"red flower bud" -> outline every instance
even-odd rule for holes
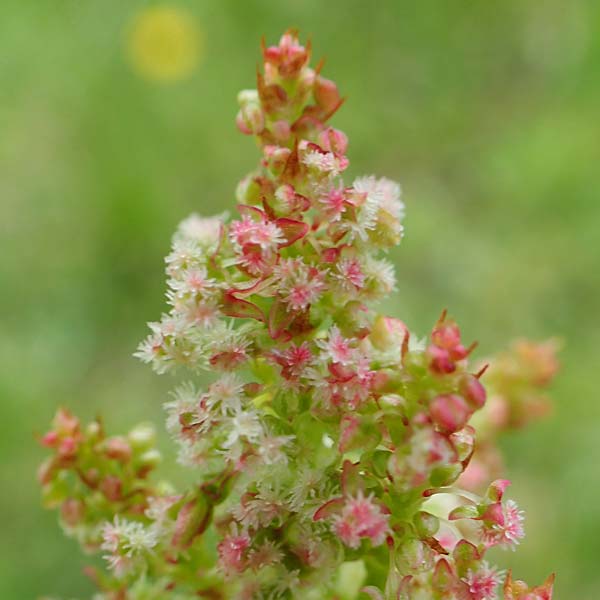
[[[100,489],[106,498],[110,501],[114,502],[120,500],[122,495],[122,483],[120,479],[115,476],[110,475],[105,477],[102,481],[100,485]]]
[[[111,459],[118,460],[124,463],[130,460],[132,453],[131,447],[125,439],[120,437],[114,437],[107,440],[105,450],[106,455]]]
[[[455,394],[439,395],[433,400],[430,406],[430,412],[432,419],[442,432],[451,433],[463,429],[472,413],[471,409],[463,397]]]
[[[336,84],[332,81],[317,75],[313,90],[315,99],[319,107],[326,113],[332,112],[337,108],[341,101],[341,100]]]
[[[478,409],[484,406],[486,399],[486,391],[484,387],[475,376],[468,374],[460,380],[460,389],[461,393],[465,399],[473,409]]]

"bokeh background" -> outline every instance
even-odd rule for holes
[[[164,305],[163,259],[176,223],[192,211],[210,214],[232,206],[234,185],[258,160],[253,142],[235,130],[236,92],[253,85],[260,36],[272,42],[290,25],[312,36],[316,55],[328,58],[324,74],[335,79],[348,101],[333,122],[350,134],[350,175],[375,172],[402,181],[408,213],[406,238],[392,257],[398,268],[399,291],[386,307],[424,334],[446,306],[462,325],[467,340],[480,340],[479,357],[505,347],[515,336],[563,338],[562,371],[554,386],[555,410],[551,417],[503,440],[514,496],[528,513],[528,536],[516,555],[501,555],[500,562],[534,584],[556,569],[558,599],[594,600],[600,597],[600,470],[598,381],[600,229],[598,186],[600,150],[600,4],[594,0],[383,1],[335,1],[183,0],[161,4],[116,0],[2,0],[0,26],[0,599],[23,600],[50,594],[89,599],[92,588],[80,571],[85,562],[74,542],[63,539],[54,514],[41,510],[34,473],[44,453],[34,442],[60,403],[87,417],[104,414],[110,430],[124,430],[140,419],[162,420],[161,405],[174,381],[159,377],[131,357],[148,321],[158,317]]]

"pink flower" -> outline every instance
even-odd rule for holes
[[[218,544],[217,549],[219,557],[219,564],[226,575],[231,575],[244,571],[247,565],[246,552],[250,545],[250,538],[246,532],[238,533],[236,528],[232,527],[231,533],[225,536],[222,541]]]
[[[330,221],[338,221],[346,209],[346,201],[344,189],[332,188],[327,194],[322,197],[319,201],[322,207],[324,216]]]
[[[514,550],[516,546],[525,535],[523,526],[524,514],[513,500],[508,500],[504,505],[500,502],[489,505],[485,513],[481,518],[482,522],[480,530],[481,539],[487,547],[496,546],[496,545],[509,548]]]
[[[281,373],[284,378],[289,381],[297,381],[303,373],[305,369],[310,363],[312,359],[312,353],[308,344],[305,342],[299,346],[292,344],[286,350],[282,351],[274,350],[269,357],[281,367]]]
[[[344,544],[352,548],[358,548],[362,538],[369,538],[373,546],[379,546],[384,542],[389,530],[389,515],[384,513],[381,506],[373,501],[373,495],[365,496],[361,490],[356,495],[346,498],[341,514],[335,517],[334,530]]]
[[[338,327],[334,326],[329,332],[327,340],[321,340],[317,342],[322,351],[322,356],[329,360],[342,365],[348,365],[355,361],[356,351],[353,345],[353,340],[345,338],[342,336]]]
[[[365,275],[362,270],[360,263],[356,258],[345,258],[338,263],[336,277],[341,283],[343,288],[348,291],[354,291],[362,289],[364,287],[365,279]]]
[[[293,311],[301,311],[306,309],[320,298],[326,288],[323,273],[317,268],[307,264],[300,258],[282,259],[279,264],[275,267],[275,275],[278,280],[279,293],[283,301]]]
[[[253,221],[249,216],[244,216],[241,221],[235,221],[230,224],[230,236],[233,242],[239,247],[243,247],[249,244],[258,245],[262,250],[266,250],[276,248],[278,244],[282,243],[284,238],[282,233],[275,223],[267,221]]]
[[[503,582],[503,574],[495,569],[490,567],[486,561],[482,562],[477,570],[468,570],[466,577],[462,580],[467,584],[472,600],[494,600],[496,597],[496,587]]]

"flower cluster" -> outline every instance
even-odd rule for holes
[[[400,187],[386,178],[358,177],[349,185],[341,178],[348,165],[346,135],[328,123],[343,101],[335,84],[309,65],[311,51],[289,30],[277,46],[262,47],[264,70],[257,75],[257,89],[241,91],[236,121],[241,133],[255,137],[261,150],[260,166],[237,185],[237,216],[190,217],[180,224],[166,260],[169,311],[151,326],[136,355],[159,373],[187,371],[192,379],[203,370],[213,374],[213,381],[203,390],[193,380],[178,386],[166,406],[168,430],[178,447],[178,462],[190,468],[195,482],[189,490],[177,493],[167,484],[152,486],[145,479],[156,460],[149,430],[134,430],[125,438],[106,438],[98,422],[83,431],[76,420],[63,410],[43,442],[56,452],[40,474],[49,502],[61,505],[64,523],[88,547],[104,553],[109,570],[94,574],[102,600],[161,598],[316,599],[336,598],[493,600],[504,583],[504,599],[539,599],[551,597],[552,580],[532,590],[489,564],[486,553],[493,546],[514,548],[523,536],[523,514],[513,501],[503,498],[508,481],[497,478],[482,496],[456,486],[475,453],[477,413],[486,405],[486,376],[507,407],[508,421],[522,421],[533,401],[521,391],[549,378],[555,368],[548,355],[532,346],[486,371],[469,364],[474,345],[463,345],[459,326],[443,312],[426,340],[418,340],[401,320],[379,314],[375,303],[396,288],[394,269],[382,254],[402,239],[404,211]]]

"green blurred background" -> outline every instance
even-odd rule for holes
[[[201,35],[200,60],[187,77],[171,82],[156,81],[127,61],[128,36],[135,16],[153,4],[130,0],[3,0],[0,10],[0,540],[0,599],[21,600],[47,593],[89,599],[92,587],[80,572],[85,561],[74,543],[63,538],[54,515],[41,510],[34,470],[44,454],[33,437],[44,430],[59,402],[88,417],[103,413],[111,430],[123,430],[141,418],[162,421],[161,404],[174,381],[159,377],[130,357],[150,320],[158,317],[164,305],[163,259],[176,223],[193,211],[210,214],[232,206],[234,185],[258,160],[253,143],[235,130],[236,92],[253,84],[261,34],[273,43],[290,24],[312,36],[316,55],[328,57],[324,75],[335,79],[348,101],[333,122],[350,134],[350,176],[373,172],[402,181],[408,213],[406,238],[392,257],[398,267],[399,291],[386,307],[424,334],[446,306],[462,325],[467,340],[480,340],[479,357],[505,346],[515,336],[564,338],[563,369],[554,387],[556,406],[553,416],[504,440],[513,492],[528,514],[528,535],[518,552],[498,559],[534,584],[556,569],[558,599],[594,600],[600,597],[600,470],[598,377],[600,228],[598,177],[600,153],[600,4],[594,0],[338,1],[181,0],[176,5]]]

